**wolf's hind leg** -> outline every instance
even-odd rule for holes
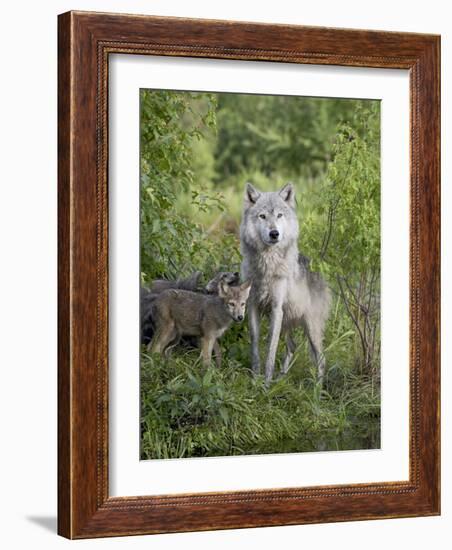
[[[177,334],[176,337],[171,340],[167,346],[164,352],[164,356],[167,360],[174,349],[180,342],[181,338],[179,334]]]
[[[314,319],[309,318],[305,318],[304,329],[309,343],[309,347],[312,359],[317,368],[317,374],[318,382],[323,383],[326,365],[325,358],[323,352],[323,325]]]
[[[165,327],[161,327],[157,330],[151,343],[151,352],[162,354],[165,349],[177,336],[177,332],[173,324],[167,324]]]
[[[281,374],[286,374],[289,370],[291,366],[291,361],[293,357],[296,347],[295,341],[290,333],[291,332],[287,332],[286,337],[286,354],[284,358],[281,370]]]

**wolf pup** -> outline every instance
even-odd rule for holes
[[[325,282],[319,274],[311,272],[309,268],[309,259],[299,253],[297,244],[299,229],[296,212],[295,193],[293,185],[288,183],[281,190],[274,192],[261,192],[248,183],[245,191],[243,215],[240,229],[241,251],[243,256],[242,269],[242,277],[251,280],[252,286],[249,304],[249,322],[251,342],[251,358],[252,368],[255,373],[260,373],[259,340],[260,316],[265,313],[270,315],[269,337],[265,369],[265,377],[267,384],[272,380],[278,343],[281,335],[285,336],[286,346],[286,353],[281,370],[284,375],[289,370],[295,347],[291,331],[298,326],[302,326],[308,339],[311,354],[318,369],[318,380],[323,381],[325,369],[325,360],[323,354],[323,333],[329,313],[331,298],[330,291]]]
[[[236,286],[240,284],[240,276],[238,272],[218,272],[213,279],[208,282],[204,288],[198,288],[200,278],[202,274],[200,271],[196,271],[187,278],[174,280],[164,279],[157,279],[152,281],[150,289],[141,286],[140,295],[140,314],[141,336],[141,343],[146,345],[151,341],[154,331],[154,321],[152,317],[152,304],[155,295],[165,290],[174,289],[189,290],[195,292],[202,292],[210,294],[218,294],[218,285],[221,280],[232,286]],[[192,337],[187,341],[192,347],[196,347],[196,340]]]
[[[218,340],[230,326],[233,321],[240,322],[244,319],[246,306],[252,282],[248,281],[238,286],[231,286],[221,280],[218,289],[218,295],[210,295],[175,289],[167,290],[155,296],[153,303],[153,317],[156,329],[151,345],[151,351],[158,353],[163,353],[169,345],[177,343],[182,336],[195,336],[201,339],[201,357],[204,364],[209,366],[213,350],[217,367],[221,367],[221,351]]]

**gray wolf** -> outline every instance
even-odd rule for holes
[[[221,280],[230,285],[238,285],[240,281],[240,276],[238,272],[227,272],[221,271],[216,274],[214,278],[207,283],[204,288],[199,288],[199,282],[202,274],[200,271],[196,271],[186,278],[178,278],[177,280],[159,279],[152,281],[150,288],[141,287],[140,298],[140,314],[141,336],[141,343],[146,345],[151,341],[154,331],[154,322],[152,316],[152,303],[154,295],[169,289],[177,289],[214,294],[218,294],[218,285]],[[189,342],[193,345],[193,341]]]
[[[152,307],[152,313],[155,324],[155,333],[150,347],[152,352],[163,353],[172,344],[177,343],[182,336],[194,336],[200,338],[201,344],[201,357],[204,364],[209,366],[213,350],[217,366],[221,367],[221,351],[218,340],[231,325],[233,321],[242,322],[245,316],[246,303],[250,292],[251,282],[248,281],[238,286],[231,286],[221,280],[218,286],[218,295],[211,295],[182,290],[172,289],[166,290],[154,296]]]
[[[253,372],[260,373],[259,338],[261,315],[266,314],[270,316],[269,336],[265,368],[265,377],[267,384],[272,380],[274,373],[276,354],[280,336],[285,337],[286,353],[282,365],[281,371],[284,375],[289,370],[295,349],[295,344],[292,333],[296,327],[302,326],[309,342],[310,351],[318,370],[318,380],[322,382],[325,371],[325,361],[323,353],[323,335],[330,308],[331,296],[330,291],[322,277],[309,269],[309,259],[299,253],[297,244],[299,232],[299,227],[296,212],[295,191],[293,185],[289,183],[277,192],[261,192],[248,183],[245,191],[243,215],[240,230],[241,250],[243,258],[242,265],[242,277],[251,280],[252,284],[249,302],[249,323],[251,343],[251,363]]]

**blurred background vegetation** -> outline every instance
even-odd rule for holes
[[[296,187],[300,228],[299,249],[311,259],[311,268],[324,274],[335,296],[324,344],[328,371],[324,388],[319,389],[302,332],[297,337],[298,348],[289,374],[266,390],[260,377],[253,378],[249,370],[249,342],[246,324],[231,328],[221,340],[224,355],[222,371],[200,366],[196,350],[176,350],[167,362],[142,350],[141,395],[141,459],[373,448],[380,446],[380,101],[218,93],[200,93],[141,90],[141,279],[145,287],[155,278],[179,278],[201,269],[205,282],[220,270],[240,270],[239,229],[244,186],[248,180],[261,190],[275,190],[290,180]]]

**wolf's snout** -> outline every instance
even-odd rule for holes
[[[271,230],[269,233],[270,239],[275,240],[277,240],[279,236],[279,232],[276,230]]]
[[[244,317],[243,315],[238,315],[237,318],[238,321],[243,321]]]

